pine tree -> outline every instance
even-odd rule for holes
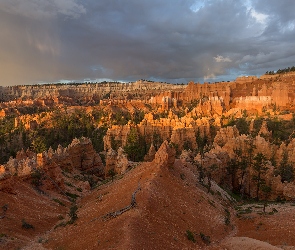
[[[265,184],[265,180],[263,177],[266,172],[268,168],[266,164],[267,164],[267,162],[266,157],[261,153],[257,153],[254,158],[253,169],[255,173],[252,178],[256,183],[256,199],[259,200],[259,191],[260,191],[262,186],[266,186]]]
[[[124,148],[124,150],[130,160],[135,162],[142,161],[146,152],[146,146],[144,138],[141,138],[136,128],[134,127],[132,127],[129,133],[127,138],[127,142]]]

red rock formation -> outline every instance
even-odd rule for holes
[[[121,174],[125,173],[130,164],[129,163],[127,156],[124,152],[124,151],[120,146],[117,152],[111,148],[107,151],[106,157],[105,176],[109,176],[110,174],[109,170],[113,170],[115,174]]]
[[[114,149],[110,148],[110,150],[109,148],[106,154],[106,161],[105,172],[105,176],[107,176],[111,173],[108,171],[112,170],[115,171],[117,163],[117,156],[118,156],[116,151]]]
[[[104,167],[100,157],[94,150],[91,141],[87,138],[82,138],[80,139],[74,139],[70,145],[66,148],[59,146],[55,152],[51,148],[46,152],[38,154],[37,155],[22,151],[18,153],[16,159],[12,158],[4,165],[5,171],[5,175],[9,174],[11,176],[17,176],[25,178],[30,178],[33,172],[38,169],[44,172],[45,175],[55,181],[59,186],[63,186],[63,178],[62,171],[73,171],[77,170],[84,173],[93,174],[97,176],[102,176],[104,173]],[[49,187],[46,187],[50,189],[54,187],[52,183],[48,182]]]
[[[214,144],[216,144],[221,147],[222,147],[226,144],[227,144],[229,140],[236,138],[239,136],[239,132],[236,126],[230,127],[232,126],[227,126],[229,127],[222,128],[218,131],[214,139]]]
[[[186,148],[195,148],[197,147],[196,140],[196,132],[194,128],[192,127],[190,128],[177,128],[173,129],[171,137],[171,142],[178,146],[178,150],[182,151],[181,150],[185,147]]]
[[[291,100],[289,100],[288,94],[290,90],[289,89],[288,84],[280,82],[273,84],[273,88],[271,98],[272,96],[272,102],[278,106],[287,106],[287,104],[289,104]]]
[[[0,118],[2,118],[6,116],[6,113],[4,109],[1,109],[0,112]]]
[[[119,146],[117,157],[117,163],[115,168],[115,172],[121,174],[125,173],[127,169],[129,166],[129,162],[127,156],[124,152],[124,150],[120,147]]]
[[[272,104],[272,100],[270,96],[248,96],[244,97],[239,97],[235,99],[235,103],[236,103],[235,107],[244,110],[252,110],[254,109],[258,111],[258,113],[261,113],[264,107],[267,107],[271,105]]]
[[[182,152],[180,156],[179,155],[179,159],[183,161],[183,163],[190,162],[194,161],[193,160],[193,154],[191,150],[182,150]]]
[[[152,162],[154,160],[156,152],[155,148],[153,144],[151,144],[150,148],[147,154],[144,158],[144,161],[147,162]]]
[[[2,165],[0,165],[0,180],[3,180],[4,179],[6,174],[6,170],[4,166]]]
[[[175,160],[175,156],[176,152],[174,148],[166,141],[165,140],[155,155],[155,158],[152,163],[159,167],[163,167],[165,168],[172,167],[173,165]]]
[[[112,127],[108,129],[106,134],[103,139],[104,141],[104,150],[107,151],[113,147],[112,142],[114,142],[120,146],[123,147],[126,145],[127,141],[127,137],[131,129],[131,125],[126,125],[122,126],[118,125],[113,125]]]
[[[262,199],[269,199],[274,200],[279,197],[291,200],[295,198],[294,188],[295,186],[295,182],[293,181],[289,183],[282,183],[281,178],[277,173],[276,170],[269,160],[275,158],[278,165],[282,160],[284,152],[287,152],[288,156],[288,163],[293,166],[294,154],[294,148],[295,140],[291,141],[287,147],[284,143],[279,148],[263,138],[259,135],[254,138],[244,135],[239,136],[237,129],[234,127],[225,127],[227,128],[222,128],[218,131],[213,144],[213,148],[209,152],[205,153],[204,158],[199,155],[194,159],[212,174],[213,179],[222,185],[232,186],[230,188],[244,188],[239,192],[244,192],[252,197],[256,197],[257,184],[253,177],[257,174],[253,168],[254,158],[258,153],[262,153],[267,159],[266,165],[267,171],[261,174],[261,179],[265,180],[265,185],[269,186],[271,189],[270,193],[266,193],[261,190],[259,192],[259,197]],[[237,156],[234,150],[241,150],[242,156],[247,159],[246,173],[237,168],[236,171],[232,177],[231,182],[228,178],[229,176],[227,169],[230,163],[230,159],[236,159]],[[252,158],[252,166],[250,163],[250,158]],[[263,128],[264,133],[268,132]],[[215,165],[215,169],[211,168]],[[250,151],[252,147],[252,152]]]

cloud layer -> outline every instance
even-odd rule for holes
[[[117,80],[133,81],[141,78],[171,82],[203,81],[205,79],[209,81],[230,80],[239,75],[261,75],[266,71],[295,65],[295,5],[292,0],[277,1],[273,0],[188,0],[184,1],[176,0],[165,1],[151,0],[131,0],[127,1],[117,0],[12,0],[1,0],[0,5],[0,85],[23,84],[41,82],[53,82],[65,79],[69,80],[98,79],[107,78]]]

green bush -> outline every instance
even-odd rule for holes
[[[186,230],[186,233],[187,239],[195,243],[196,241],[194,237],[194,235],[190,230]]]
[[[225,224],[228,225],[230,224],[230,213],[228,209],[226,207],[225,212]]]
[[[69,224],[73,224],[77,219],[78,217],[77,212],[78,208],[76,204],[73,204],[70,209],[69,213],[70,219]]]
[[[64,206],[66,205],[63,203],[63,202],[56,198],[51,199],[59,204],[59,205]]]
[[[79,195],[68,192],[66,192],[66,195],[71,198],[75,200],[79,197],[81,197]]]
[[[37,187],[41,186],[42,184],[42,176],[43,178],[41,171],[39,169],[35,169],[37,170],[32,171],[31,176],[31,181],[32,185],[36,186]]]

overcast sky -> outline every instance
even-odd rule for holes
[[[177,83],[186,83],[191,80],[196,82],[230,80],[240,75],[261,75],[268,71],[295,65],[295,0],[289,0],[95,0],[0,0],[0,86],[44,82],[55,82],[63,80],[74,80],[78,81],[111,79],[121,81],[132,81],[140,79],[156,80]]]

